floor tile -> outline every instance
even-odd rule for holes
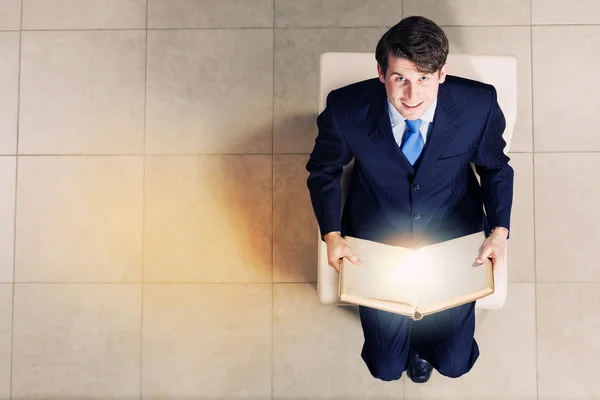
[[[597,126],[597,103],[592,100],[600,90],[600,82],[596,79],[565,79],[565,71],[594,71],[600,60],[600,26],[534,26],[532,30],[533,94],[534,143],[536,152],[557,151],[600,151],[600,137],[595,129],[589,128]]]
[[[12,284],[0,284],[0,398],[7,400],[10,396],[11,355],[12,315]]]
[[[206,156],[151,156],[146,159],[146,173],[144,281],[151,282],[272,282],[272,155],[210,155]]]
[[[16,165],[16,157],[8,156],[1,156],[0,159],[0,282],[13,282],[14,241],[15,217],[15,187]]]
[[[85,397],[97,399],[140,399],[141,343],[141,284],[15,284],[14,329],[12,383],[12,398],[80,399]]]
[[[145,31],[38,31],[24,32],[22,37],[19,140],[19,154],[142,154],[144,137],[144,90],[145,68]]]
[[[217,1],[211,0],[148,0],[148,28],[241,28],[245,27],[262,28],[273,26],[273,0],[221,0]]]
[[[19,52],[20,34],[17,32],[0,32],[0,154],[16,154],[17,142],[18,90],[19,74]]]
[[[148,31],[147,132],[146,151],[153,154],[228,153],[268,153],[272,152],[273,72],[273,32],[269,29],[244,29],[210,30]]]
[[[48,156],[19,157],[18,169],[15,280],[19,282],[122,282],[141,281],[143,183],[143,159],[139,156],[86,156],[82,157]]]
[[[317,282],[317,269],[318,229],[311,202],[306,180],[308,176],[305,166],[308,160],[308,155],[274,155],[274,213],[273,217],[274,275],[274,282]]]
[[[23,29],[146,29],[146,0],[24,0],[23,9]]]
[[[600,221],[600,208],[598,208],[598,198],[600,194],[600,175],[590,172],[595,171],[600,163],[600,153],[548,153],[544,154],[536,153],[534,157],[535,179],[535,225],[537,282],[600,282],[600,268],[590,261],[600,257],[600,235],[595,224],[589,221]]]
[[[0,30],[19,30],[21,26],[21,0],[0,0],[0,9],[4,11],[0,15]]]
[[[271,331],[272,289],[271,284],[232,285],[228,284],[146,284],[144,290],[143,349],[143,368],[142,399],[269,399],[271,391]]]
[[[275,0],[275,27],[282,27],[387,27],[397,24],[402,18],[402,0],[305,0],[301,1],[293,0]]]
[[[600,399],[600,383],[598,372],[600,368],[600,342],[597,337],[600,326],[600,283],[538,283],[537,290],[538,338],[539,400],[578,399]]]
[[[572,0],[567,2],[562,0],[531,0],[532,14],[532,24],[600,24],[600,3],[596,0]]]
[[[421,15],[431,19],[439,25],[528,25],[530,22],[530,4],[529,0],[446,0],[442,1],[436,0],[403,0],[403,16]]]

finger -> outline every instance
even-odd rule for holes
[[[502,261],[496,258],[493,258],[492,261],[492,269],[493,271],[498,267],[502,265]]]
[[[329,266],[333,268],[335,271],[339,273],[339,261],[335,261],[337,262],[329,262]]]
[[[492,250],[491,246],[487,246],[482,249],[480,254],[476,261],[477,262],[481,264],[487,258],[491,255],[492,251]]]
[[[346,254],[346,258],[355,265],[360,266],[360,261],[356,255],[349,250],[348,250]]]

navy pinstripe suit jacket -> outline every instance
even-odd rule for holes
[[[496,90],[492,85],[448,75],[445,81],[439,88],[437,105],[433,122],[428,133],[426,145],[414,167],[408,162],[394,138],[388,111],[385,87],[377,78],[356,83],[333,91],[328,95],[326,108],[317,118],[318,134],[306,168],[309,173],[307,183],[312,204],[322,235],[332,231],[340,231],[343,236],[348,235],[384,243],[413,247],[417,247],[485,230],[487,236],[496,225],[510,229],[514,173],[503,150],[506,144],[502,136],[506,124],[504,116],[497,102]],[[342,212],[341,182],[342,168],[351,161],[353,156],[355,160],[350,191]],[[474,164],[482,182],[480,186],[469,162]]]

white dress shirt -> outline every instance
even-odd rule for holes
[[[402,141],[406,128],[405,118],[400,114],[388,99],[388,107],[393,133],[398,146],[402,146]],[[421,118],[422,122],[420,128],[420,132],[424,142],[426,145],[427,135],[430,125],[433,120],[437,103],[437,97],[432,104],[428,108]]]

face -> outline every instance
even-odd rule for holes
[[[394,57],[390,55],[386,75],[384,76],[380,64],[377,65],[380,81],[385,84],[388,99],[403,117],[410,120],[420,119],[428,108],[435,100],[437,97],[439,85],[445,81],[447,67],[446,63],[438,72],[430,73],[426,73],[418,72],[414,63],[403,58]]]

